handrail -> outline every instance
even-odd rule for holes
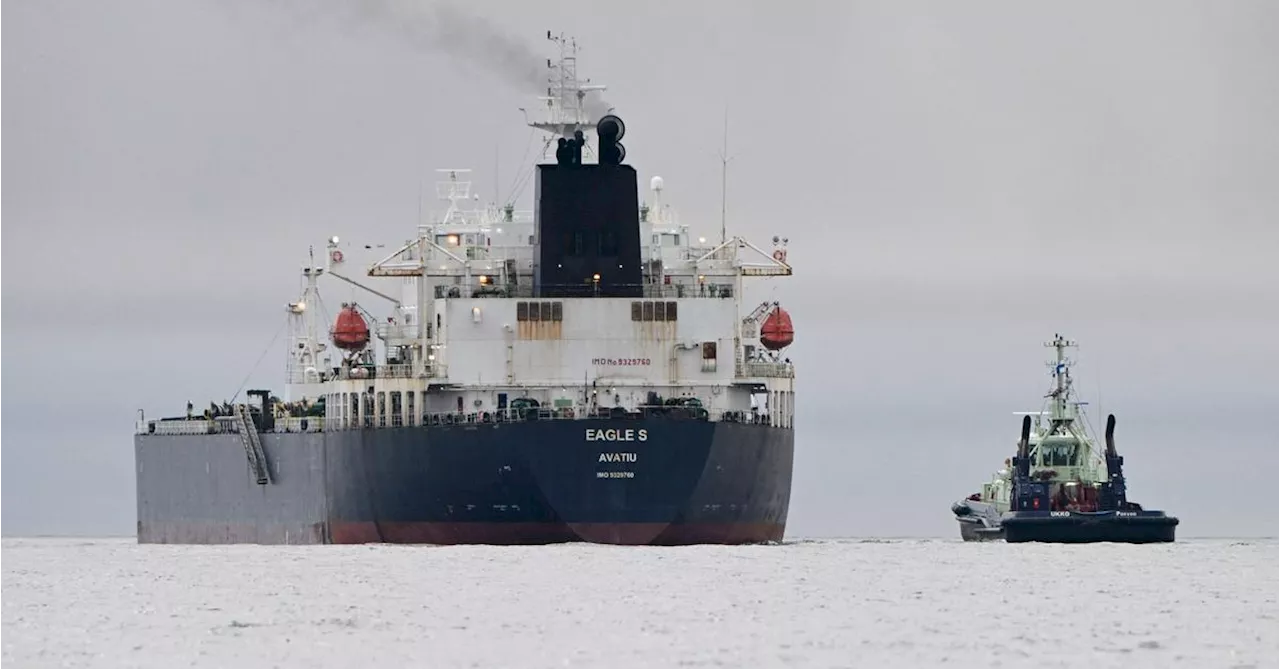
[[[429,412],[413,417],[388,414],[361,417],[354,420],[337,417],[314,416],[304,417],[277,417],[271,433],[313,433],[349,430],[412,427],[434,427],[555,420],[607,420],[623,425],[635,420],[648,419],[744,423],[765,426],[772,425],[770,415],[740,410],[710,410],[700,407],[672,406],[642,406],[633,411],[600,407],[593,410],[583,404],[569,407],[543,407],[472,412]],[[234,416],[221,416],[210,419],[199,416],[137,421],[135,426],[136,434],[163,436],[218,434],[235,434],[238,430]],[[777,426],[794,427],[794,419],[779,421]]]
[[[698,285],[677,283],[669,284],[650,283],[632,284],[603,284],[597,288],[588,282],[572,284],[542,284],[537,288],[528,284],[515,284],[503,285],[496,283],[479,283],[477,279],[473,285],[436,285],[434,298],[513,298],[550,300],[562,297],[591,297],[597,294],[604,296],[621,291],[636,293],[628,299],[670,298],[701,298],[724,299],[733,297],[733,287],[725,283],[715,283],[710,280]]]
[[[794,366],[789,363],[763,362],[742,362],[735,367],[735,377],[740,378],[794,378],[795,374]]]
[[[392,378],[415,378],[415,366],[410,364],[381,364],[379,365],[358,365],[350,367],[341,367],[335,378],[339,380],[361,379],[365,380],[377,378],[383,379]]]

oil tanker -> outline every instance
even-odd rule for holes
[[[301,272],[301,294],[284,309],[289,326],[282,397],[262,388],[199,409],[188,402],[185,415],[150,420],[140,411],[135,442],[138,543],[326,544],[330,543],[535,544],[579,541],[634,545],[769,543],[784,537],[790,499],[794,448],[795,369],[785,350],[795,338],[790,316],[777,302],[744,300],[746,279],[791,276],[785,240],[775,236],[770,252],[724,231],[717,242],[694,236],[663,200],[663,180],[655,176],[642,196],[636,169],[625,163],[624,124],[617,115],[592,113],[600,86],[578,79],[576,45],[548,34],[561,51],[547,66],[547,94],[527,115],[527,125],[542,132],[542,159],[530,166],[534,211],[517,211],[511,201],[478,205],[466,169],[441,169],[437,192],[445,211],[420,219],[415,236],[394,250],[329,238],[321,261],[313,251]],[[341,303],[331,319],[322,300],[321,281],[362,297]]]

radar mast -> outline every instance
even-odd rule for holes
[[[556,61],[547,60],[546,94],[536,98],[541,104],[533,110],[520,108],[526,114],[526,125],[549,134],[544,141],[543,154],[559,138],[572,138],[577,131],[582,131],[589,144],[590,130],[596,128],[599,119],[612,111],[599,97],[599,93],[608,88],[602,84],[592,84],[589,79],[579,78],[577,70],[577,55],[578,47],[575,39],[547,31],[547,39],[556,44],[560,54]]]

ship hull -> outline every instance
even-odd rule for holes
[[[1006,514],[1001,523],[1005,540],[1011,543],[1034,542],[1061,543],[1094,543],[1103,542],[1126,543],[1162,543],[1174,541],[1178,519],[1157,511],[1136,511],[1124,512],[1108,511],[1092,513],[1071,511],[1057,512],[1018,512]]]
[[[958,519],[961,537],[965,541],[996,541],[1004,539],[1003,529],[999,526],[992,527],[985,525],[978,521],[970,519]]]
[[[993,504],[967,499],[954,502],[951,508],[959,525],[961,537],[964,541],[991,541],[1003,539],[1004,535],[1001,526],[1000,513]]]
[[[253,479],[238,434],[142,435],[135,437],[139,543],[226,543],[295,544],[407,543],[420,544],[542,544],[580,541],[636,545],[734,544],[779,541],[784,535],[791,488],[794,431],[765,425],[666,419],[635,420],[558,420],[260,435],[273,482],[259,486]]]

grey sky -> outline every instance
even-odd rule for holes
[[[473,167],[482,196],[508,192],[530,138],[518,109],[534,94],[511,67],[523,51],[549,58],[548,28],[578,36],[582,74],[611,86],[606,98],[627,121],[627,159],[644,178],[660,173],[683,221],[717,234],[720,204],[718,151],[725,104],[730,113],[730,229],[765,244],[773,233],[790,236],[795,278],[758,286],[753,296],[780,298],[795,317],[801,383],[790,535],[954,535],[948,505],[980,484],[1012,449],[1019,410],[1035,409],[1048,381],[1041,342],[1060,331],[1081,341],[1078,389],[1116,414],[1133,497],[1183,517],[1183,535],[1277,533],[1277,94],[1276,3],[643,2],[466,3],[434,35],[431,4],[396,1],[133,0],[128,2],[7,1],[3,26],[3,233],[3,526],[5,532],[130,533],[134,522],[132,424],[136,409],[168,414],[234,393],[280,324],[308,247],[330,235],[390,245],[414,234],[420,186],[436,167]],[[283,362],[278,344],[252,376],[250,386],[282,387]],[[465,29],[514,38],[480,50]],[[388,19],[413,11],[423,33]],[[349,288],[325,285],[330,305],[349,296]]]

